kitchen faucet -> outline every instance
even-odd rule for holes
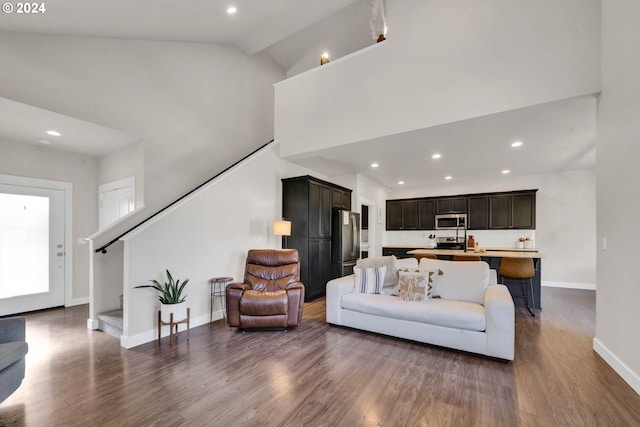
[[[459,228],[462,226],[464,230],[464,237],[463,246],[464,252],[467,252],[467,228],[465,223],[459,223],[456,228],[456,234],[455,239],[456,237],[456,244],[458,241],[458,236]]]

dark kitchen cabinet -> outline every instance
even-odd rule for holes
[[[331,193],[332,191],[332,206],[334,209],[338,209],[351,210],[351,192],[335,188],[332,188]]]
[[[387,230],[435,230],[435,214],[462,213],[467,213],[468,230],[499,229],[535,229],[536,190],[523,190],[507,192],[470,194],[466,195],[409,199],[386,200],[386,220]]]
[[[489,229],[506,229],[510,228],[510,216],[511,196],[505,195],[496,195],[489,198],[490,203],[489,220]]]
[[[386,206],[387,210],[386,214],[387,222],[386,230],[414,230],[418,229],[418,200],[406,200],[404,201],[399,201],[387,202]]]
[[[489,228],[489,198],[485,196],[468,197],[468,221],[467,225],[469,230],[485,230]]]
[[[382,256],[389,256],[393,255],[399,259],[406,258],[410,258],[414,256],[406,253],[416,248],[414,247],[382,247]]]
[[[511,216],[512,214],[511,223],[513,229],[535,229],[535,193],[525,193],[521,194],[513,194],[511,201],[512,204],[511,209]]]
[[[292,234],[286,238],[286,247],[297,249],[300,256],[300,279],[305,286],[305,300],[308,301],[325,295],[326,284],[331,278],[331,232],[332,210],[339,209],[351,209],[351,190],[333,184],[310,176],[299,177],[282,179],[283,187],[283,199],[282,214],[284,218],[292,222]]]
[[[458,213],[467,213],[467,197],[457,197],[455,198],[442,198],[436,200],[436,210],[437,214]]]
[[[436,206],[435,200],[419,200],[418,203],[418,228],[421,230],[435,230],[435,220]]]
[[[490,202],[489,207],[489,229],[535,229],[535,191],[529,192],[523,192],[500,195],[493,195],[489,197]]]

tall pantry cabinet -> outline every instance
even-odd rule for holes
[[[284,219],[292,222],[292,233],[286,240],[288,248],[294,248],[298,250],[300,256],[301,280],[305,287],[305,299],[308,301],[325,295],[326,283],[333,278],[331,272],[331,231],[332,211],[339,209],[351,210],[351,190],[310,176],[282,179],[283,187],[283,203],[282,210]]]

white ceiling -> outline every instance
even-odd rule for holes
[[[10,141],[43,146],[88,155],[99,156],[117,150],[137,141],[136,137],[102,126],[17,102],[4,98],[0,98],[0,138]],[[60,132],[61,136],[52,136],[47,134],[48,129]]]
[[[596,99],[592,95],[491,115],[323,150],[291,159],[297,163],[331,176],[359,173],[376,181],[391,189],[435,185],[468,180],[502,179],[508,176],[528,175],[595,168],[596,128]],[[517,141],[524,142],[521,148],[511,148],[511,143]],[[440,153],[442,157],[436,160],[432,159],[434,153]],[[380,165],[375,169],[370,166],[374,161]],[[510,170],[509,175],[503,175],[502,170]],[[446,181],[444,176],[452,176],[452,181]]]
[[[367,13],[368,0],[324,0],[320,1],[282,0],[193,0],[189,2],[170,2],[166,0],[58,0],[46,3],[47,12],[27,17],[15,14],[3,14],[1,31],[191,42],[230,43],[248,54],[263,51],[292,75],[316,65],[319,60],[317,52],[325,46],[334,47],[339,56],[370,42],[366,19],[355,19],[358,14]],[[509,169],[512,175],[521,175],[591,168],[595,167],[595,100],[592,96],[574,99],[522,109],[348,145],[310,154],[294,161],[330,176],[345,174],[360,173],[392,189],[399,188],[398,181],[403,179],[405,187],[442,183],[445,175],[451,175],[456,182],[501,176],[500,170]],[[42,133],[52,127],[65,128],[63,137],[49,137],[57,148],[88,154],[101,155],[135,141],[135,137],[107,128],[0,98],[0,137],[33,144],[46,137]],[[231,3],[238,7],[237,15],[229,16],[225,10]],[[526,144],[516,151],[508,146],[515,140],[521,140]],[[435,162],[430,155],[437,151],[444,157]],[[370,162],[381,163],[378,169],[370,169]]]
[[[253,54],[322,19],[355,2],[356,0],[194,0],[187,1],[150,0],[56,0],[51,2],[45,2],[46,12],[38,15],[2,14],[2,31],[26,32],[48,34],[170,41],[221,43],[233,44],[247,54]],[[233,16],[226,13],[227,8],[232,5],[239,9]]]

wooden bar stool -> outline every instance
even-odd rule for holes
[[[481,257],[477,255],[454,255],[453,257],[453,261],[481,261]]]
[[[433,259],[437,259],[437,256],[434,254],[415,254],[414,257],[418,262],[423,258]]]
[[[505,257],[501,259],[499,271],[499,275],[502,276],[504,285],[504,279],[520,281],[522,285],[523,295],[520,297],[525,299],[525,305],[531,315],[535,317],[535,313],[531,307],[535,307],[535,303],[532,279],[535,275],[535,270],[532,258],[513,258]],[[529,281],[529,287],[526,286],[526,281]]]

